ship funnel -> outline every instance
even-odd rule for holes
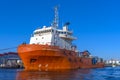
[[[68,25],[70,25],[70,22],[66,22],[63,27],[64,32],[65,31],[68,31]]]
[[[63,25],[66,26],[70,25],[70,22],[67,22]]]

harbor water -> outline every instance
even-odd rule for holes
[[[72,70],[56,71],[25,71],[22,69],[0,69],[0,80],[120,80],[120,67],[106,67],[104,68],[88,69],[80,69]]]

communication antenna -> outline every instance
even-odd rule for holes
[[[58,10],[58,6],[55,6],[54,9],[54,20],[52,25],[54,28],[58,28],[58,24],[59,22],[58,19],[59,21]]]

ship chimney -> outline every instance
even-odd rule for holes
[[[70,23],[68,22],[66,22],[63,27],[64,32],[65,31],[68,31],[68,25],[70,25]]]

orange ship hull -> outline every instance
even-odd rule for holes
[[[71,69],[86,68],[100,68],[104,67],[104,63],[102,62],[98,62],[94,64],[92,62],[92,58],[86,57],[88,58],[84,57],[79,57],[75,51],[68,50],[64,49],[60,49],[59,47],[55,46],[42,45],[34,44],[23,44],[18,47],[18,53],[23,62],[25,69],[26,70],[38,70],[43,71],[43,70],[45,71],[50,70]]]
[[[44,45],[27,44],[26,44],[23,44],[19,46],[18,49],[18,53],[23,62],[25,69],[26,70],[50,70],[65,69],[75,69],[79,68],[79,63],[77,55],[78,54],[73,51],[66,50],[64,49],[60,49],[59,47]]]
[[[98,62],[94,64],[93,65],[92,58],[80,58],[80,68],[103,68],[104,67],[104,63],[102,62]]]

